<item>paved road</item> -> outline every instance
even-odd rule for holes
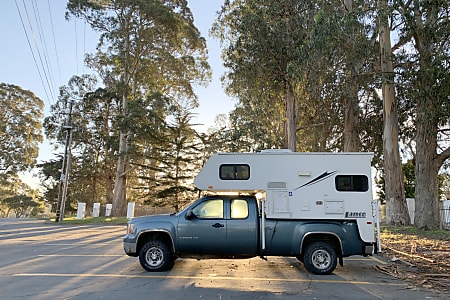
[[[0,219],[0,299],[168,299],[173,300],[210,299],[347,299],[361,300],[366,299],[447,299],[448,295],[436,294],[416,289],[403,282],[379,273],[373,269],[373,265],[385,263],[377,257],[369,258],[352,257],[344,261],[345,266],[337,268],[333,275],[319,276],[308,274],[302,265],[294,258],[270,257],[267,262],[258,258],[239,260],[199,260],[190,259],[178,260],[171,271],[160,273],[146,273],[140,266],[137,258],[131,258],[123,254],[121,239],[125,231],[125,226],[67,226],[51,224],[36,220]]]

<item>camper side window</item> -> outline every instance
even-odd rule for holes
[[[369,183],[367,176],[363,175],[338,175],[335,179],[335,183],[337,191],[348,192],[364,192],[368,191],[368,181]]]
[[[250,169],[249,165],[243,164],[224,164],[219,166],[219,175],[221,180],[248,180],[250,176]]]

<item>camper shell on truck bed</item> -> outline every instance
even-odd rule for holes
[[[194,184],[201,190],[215,192],[248,192],[253,193],[262,192],[265,199],[265,217],[270,219],[352,220],[357,222],[362,240],[366,242],[375,242],[374,231],[374,220],[376,206],[373,202],[371,178],[371,161],[374,153],[309,153],[295,152],[283,150],[267,150],[257,153],[219,153],[211,156],[195,179]]]

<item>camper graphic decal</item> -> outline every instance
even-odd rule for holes
[[[329,172],[327,171],[323,173],[310,181],[294,189],[294,191],[301,188],[306,186],[310,186],[317,183],[322,181],[328,178],[338,172],[339,171],[335,171]]]

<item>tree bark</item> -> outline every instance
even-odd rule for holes
[[[345,103],[344,129],[343,133],[344,139],[343,152],[357,152],[359,148],[359,135],[358,131],[359,117],[359,109],[358,105],[359,103],[357,94],[357,90],[355,85],[354,80],[350,80],[351,82],[348,87],[348,92],[346,96]],[[354,78],[354,70],[350,76],[350,77]]]
[[[117,164],[113,198],[112,209],[112,216],[125,216],[127,211],[127,193],[126,189],[127,179],[127,174],[129,170],[129,166],[128,143],[129,133],[127,128],[121,128],[119,139],[119,155]],[[124,60],[125,64],[122,78],[124,85],[128,87],[131,75],[128,67],[129,57],[129,39],[125,43]],[[122,116],[127,119],[128,116],[128,89],[124,89],[122,97]]]
[[[422,106],[426,106],[425,103],[417,105],[417,114],[416,157],[415,174],[416,178],[415,195],[415,206],[416,210],[414,223],[418,228],[425,229],[435,229],[439,228],[439,206],[438,183],[438,173],[440,165],[436,160],[436,146],[437,144],[435,132],[437,127],[434,126],[427,116],[426,109]]]
[[[126,215],[127,204],[126,189],[126,185],[128,165],[128,161],[129,157],[127,153],[128,151],[127,133],[122,132],[120,133],[119,150],[119,156],[117,164],[116,173],[112,206],[112,215],[117,217]]]
[[[297,110],[296,96],[292,86],[289,82],[286,85],[286,128],[287,144],[287,148],[295,152],[296,150],[296,128],[298,119]]]
[[[382,83],[383,107],[383,144],[384,162],[385,184],[386,206],[386,224],[403,225],[408,224],[409,216],[406,203],[402,168],[399,151],[398,138],[398,114],[394,88],[394,76],[392,60],[392,52],[387,14],[387,4],[386,0],[378,0],[379,22],[380,61],[383,82]]]
[[[356,71],[355,66],[356,64],[350,56],[347,62],[348,73],[347,74],[345,99],[344,102],[345,107],[343,137],[343,152],[357,152],[359,147],[359,129],[358,131],[359,117],[358,84],[356,78]],[[344,3],[345,9],[347,13],[352,13],[353,9],[353,0],[345,0]],[[355,41],[353,33],[349,33],[349,43],[351,43],[353,50],[355,47]]]
[[[416,208],[415,219],[415,225],[422,229],[438,229],[440,219],[439,210],[439,196],[438,175],[439,169],[449,154],[448,149],[439,154],[437,153],[438,143],[438,131],[439,123],[437,115],[437,111],[440,109],[437,105],[438,101],[434,95],[432,86],[437,83],[432,71],[433,67],[433,58],[435,49],[433,49],[433,37],[425,34],[425,29],[428,25],[437,23],[437,10],[431,10],[427,12],[419,12],[418,3],[414,3],[417,5],[414,10],[415,34],[413,35],[416,48],[419,54],[418,89],[420,92],[417,98],[416,124],[416,158],[415,173],[416,177],[415,196],[415,204]],[[422,18],[425,14],[426,19]]]

